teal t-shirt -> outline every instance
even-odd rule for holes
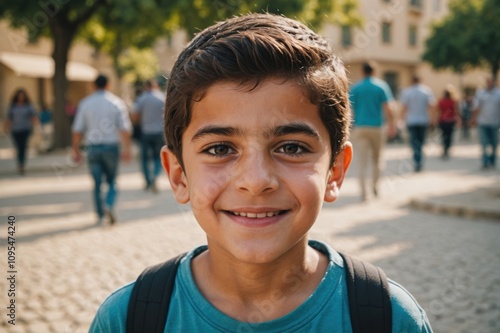
[[[393,96],[388,84],[381,80],[373,77],[368,77],[354,85],[351,89],[350,94],[350,100],[354,115],[354,126],[363,127],[381,127],[384,122],[384,115],[383,104],[393,100]]]
[[[206,250],[206,246],[199,247],[190,252],[180,263],[171,300],[170,308],[164,332],[330,332],[352,332],[349,313],[349,309],[343,261],[339,254],[323,243],[310,240],[309,245],[328,255],[329,259],[328,267],[324,277],[313,294],[301,305],[289,314],[277,319],[252,324],[238,321],[224,314],[210,304],[203,296],[194,282],[190,263],[193,257]],[[401,286],[389,279],[393,317],[392,333],[402,333],[433,332],[425,313],[412,296]],[[106,299],[99,309],[88,331],[94,333],[101,332],[126,333],[127,308],[133,285],[133,282],[117,290]],[[265,319],[266,313],[273,305],[271,301],[267,304],[263,304],[260,313],[255,313],[255,318]]]

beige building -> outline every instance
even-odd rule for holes
[[[51,108],[53,104],[53,90],[52,79],[54,68],[54,63],[51,56],[52,50],[52,41],[47,38],[41,38],[35,42],[29,42],[26,31],[11,29],[6,21],[0,21],[0,121],[4,120],[13,95],[18,88],[25,88],[32,102],[37,110],[44,104]],[[114,78],[109,62],[104,56],[97,56],[91,47],[81,42],[75,42],[69,53],[69,61],[67,67],[67,75],[69,82],[67,100],[76,106],[79,101],[93,90],[92,83],[100,71]]]
[[[349,71],[351,82],[355,82],[362,77],[361,70],[362,63],[368,60],[376,61],[378,65],[378,76],[388,82],[397,98],[402,89],[410,85],[412,76],[417,75],[421,77],[423,83],[429,86],[437,97],[441,95],[446,85],[451,84],[458,89],[474,89],[484,84],[484,80],[487,75],[485,71],[470,71],[461,76],[449,71],[436,71],[420,59],[424,51],[425,42],[431,31],[431,23],[443,17],[448,13],[447,0],[359,0],[359,10],[364,19],[363,28],[353,28],[334,26],[325,27],[324,33],[346,64]]]

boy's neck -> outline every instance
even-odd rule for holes
[[[232,257],[232,261],[226,257],[222,261],[216,248],[201,254],[192,261],[193,278],[201,292],[208,301],[220,311],[235,319],[246,322],[256,322],[274,320],[289,313],[305,302],[318,286],[325,274],[328,262],[328,258],[307,245],[307,240],[304,245],[299,244],[286,254],[272,262],[261,264],[251,264],[239,262]],[[265,313],[265,318],[252,316],[256,313]]]

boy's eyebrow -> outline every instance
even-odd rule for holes
[[[191,140],[193,142],[206,135],[211,135],[232,136],[239,135],[241,131],[239,129],[232,127],[225,127],[212,125],[208,125],[199,129],[193,136]]]
[[[269,130],[266,134],[267,137],[276,137],[283,136],[291,134],[304,134],[314,138],[320,141],[320,137],[319,133],[306,123],[299,122],[295,122],[284,125],[280,125],[273,128]],[[233,127],[225,127],[213,125],[208,125],[199,129],[193,136],[191,140],[193,142],[197,140],[206,135],[236,136],[243,134],[240,129]]]
[[[285,125],[281,125],[276,127],[272,129],[272,136],[284,136],[290,134],[304,134],[319,140],[320,138],[319,133],[306,123],[299,122],[290,123]]]

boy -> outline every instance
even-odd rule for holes
[[[178,268],[164,332],[351,332],[344,266],[340,255],[323,243],[308,240],[308,232],[318,216],[323,201],[335,202],[352,156],[352,147],[347,141],[350,119],[347,78],[342,63],[332,53],[323,39],[299,22],[271,14],[252,14],[227,20],[202,31],[180,55],[172,71],[168,86],[165,115],[165,133],[168,146],[162,149],[162,160],[176,200],[181,203],[190,202],[196,219],[207,235],[208,246],[198,247],[183,258]],[[400,285],[390,282],[393,332],[430,332],[431,328],[423,311],[412,297]],[[90,332],[125,332],[127,307],[134,284],[129,284],[112,294],[100,308],[91,327]]]

